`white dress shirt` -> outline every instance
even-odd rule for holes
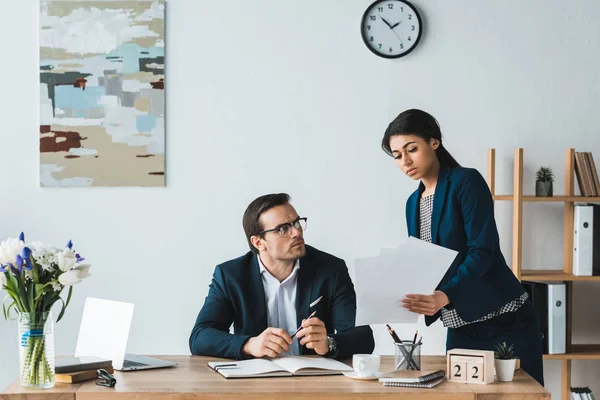
[[[282,283],[267,270],[257,255],[265,296],[265,300],[267,307],[267,321],[268,327],[273,327],[280,328],[286,331],[291,335],[295,332],[297,328],[296,300],[298,271],[300,266],[297,259],[292,272]],[[294,337],[289,353],[283,352],[282,355],[299,355],[299,348],[298,339]]]

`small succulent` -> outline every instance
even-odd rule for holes
[[[537,181],[544,182],[553,182],[554,180],[554,174],[552,168],[548,167],[540,167],[536,174]]]
[[[494,351],[495,359],[506,360],[517,359],[519,358],[514,355],[514,344],[507,346],[506,342],[503,342],[493,346],[497,349]]]

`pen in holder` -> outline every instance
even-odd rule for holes
[[[394,361],[395,370],[421,370],[421,350],[422,342],[413,343],[413,340],[403,340],[399,343],[395,343],[395,363]]]

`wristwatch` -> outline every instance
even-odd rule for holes
[[[337,352],[337,344],[336,340],[332,337],[327,335],[328,351],[327,355],[334,356]]]

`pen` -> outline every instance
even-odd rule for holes
[[[309,305],[309,308],[311,308],[318,304],[321,300],[324,297],[322,296],[321,296]]]
[[[311,308],[318,304],[321,300],[322,300],[323,296],[320,296],[320,297],[311,303],[310,302],[309,308]],[[297,328],[297,329],[291,336],[291,338],[294,338],[297,333],[302,329],[302,326],[301,326]],[[307,319],[309,319],[315,316],[316,312],[316,310],[312,313],[311,313]]]
[[[395,343],[401,343],[401,341],[395,332],[390,326],[389,324],[386,324],[387,329],[389,333],[392,337]]]
[[[416,370],[417,369],[419,368],[416,368],[416,361],[414,361],[413,354],[417,346],[420,346],[422,343],[422,336],[420,337],[418,342],[416,342],[416,339],[418,331],[417,329],[417,334],[416,332],[413,341],[413,345],[412,345],[408,355],[409,359],[413,361],[413,364]],[[409,366],[410,368],[410,363]]]
[[[299,326],[296,331],[291,335],[291,338],[294,338],[297,333],[302,329],[302,326]],[[315,310],[314,312],[309,315],[307,319],[313,318],[315,316],[317,311]]]
[[[412,343],[413,343],[413,346],[416,342],[417,337],[418,333],[418,329],[415,333]]]

